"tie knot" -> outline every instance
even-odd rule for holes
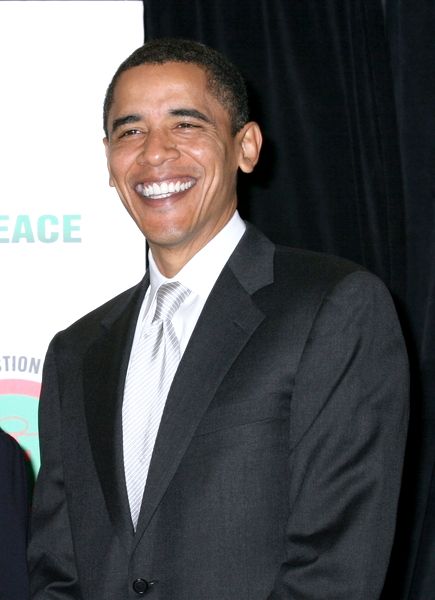
[[[156,309],[153,321],[160,320],[164,321],[166,320],[170,320],[183,302],[191,292],[191,291],[178,282],[169,282],[171,283],[162,284],[157,291],[156,300]]]

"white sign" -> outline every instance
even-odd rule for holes
[[[2,1],[0,5],[0,43],[1,81],[0,110],[2,121],[0,143],[0,266],[1,288],[0,319],[0,426],[13,435],[29,453],[35,470],[39,467],[36,414],[43,360],[49,341],[55,333],[98,305],[140,280],[145,269],[145,245],[143,237],[125,210],[113,189],[109,187],[103,144],[102,107],[105,91],[116,68],[132,51],[143,43],[143,4],[139,1],[78,1],[22,2]]]

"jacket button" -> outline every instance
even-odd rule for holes
[[[149,588],[149,584],[145,579],[139,578],[134,581],[132,586],[134,591],[138,594],[141,595],[145,594]]]

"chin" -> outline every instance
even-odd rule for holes
[[[183,242],[184,237],[183,233],[175,229],[167,229],[159,233],[155,231],[151,232],[148,229],[148,233],[144,230],[142,230],[150,246],[171,248]]]

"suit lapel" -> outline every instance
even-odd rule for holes
[[[148,283],[147,276],[143,282],[129,293],[125,301],[102,322],[102,334],[88,350],[84,362],[84,382],[85,410],[89,436],[93,456],[108,511],[114,526],[119,536],[128,545],[128,535],[133,535],[125,483],[122,452],[122,439],[121,414],[124,384],[138,314]]]
[[[250,295],[273,280],[273,259],[274,247],[267,239],[249,226],[247,231],[220,276],[205,305],[177,371],[169,393],[153,453],[139,519],[135,544],[139,541],[170,482],[173,477],[198,425],[222,380],[245,345],[264,318]]]

